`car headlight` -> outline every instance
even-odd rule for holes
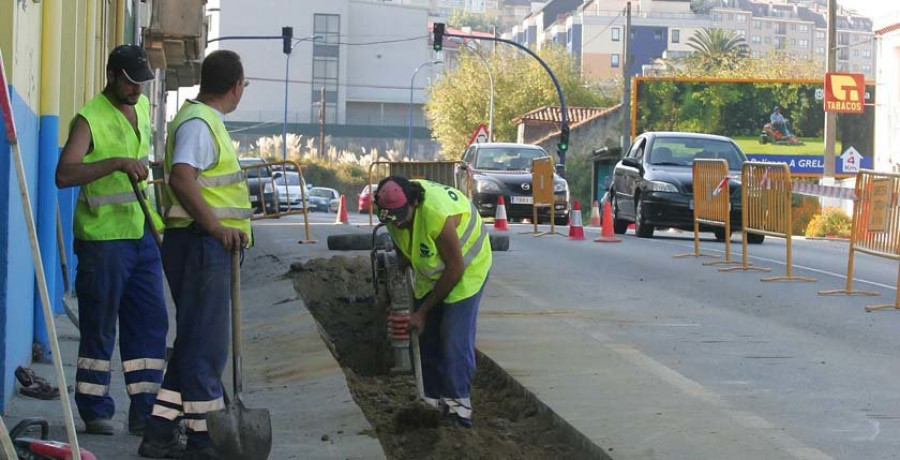
[[[264,193],[273,193],[274,191],[274,187],[272,183],[270,182],[266,182],[264,185]]]
[[[678,193],[677,187],[673,184],[668,182],[656,181],[649,181],[648,186],[649,190],[655,192],[659,192]]]
[[[476,190],[480,193],[499,193],[500,189],[499,185],[493,180],[476,180]]]
[[[566,192],[568,189],[568,185],[566,181],[558,181],[554,183],[554,191],[555,193],[559,193]]]

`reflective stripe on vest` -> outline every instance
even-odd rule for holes
[[[201,176],[197,178],[197,182],[200,187],[220,187],[238,183],[248,180],[245,174],[242,170],[234,173],[211,177],[207,176]]]
[[[253,214],[253,209],[237,208],[211,208],[212,213],[219,219],[250,219]],[[180,205],[173,205],[168,208],[167,213],[167,218],[191,218],[187,211]]]
[[[463,255],[463,269],[467,268],[478,254],[479,254],[485,238],[488,233],[482,222],[481,228],[481,232],[477,240],[468,249]],[[467,226],[463,234],[460,238],[460,247],[465,247],[476,227],[476,223],[477,219],[474,217],[478,211],[472,203],[471,208],[472,213]],[[446,268],[442,261],[438,266],[431,270],[416,270],[417,273],[427,278],[432,278],[440,273]]]

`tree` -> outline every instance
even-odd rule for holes
[[[473,30],[488,32],[493,32],[495,28],[499,28],[500,24],[498,18],[489,16],[485,14],[478,14],[459,9],[454,9],[447,22],[448,26],[458,28],[469,27]]]
[[[703,28],[688,39],[686,44],[695,51],[686,59],[693,60],[707,70],[713,70],[732,67],[749,55],[749,48],[742,37],[732,30]]]
[[[430,96],[425,108],[428,121],[436,139],[442,144],[442,156],[451,159],[460,158],[472,133],[480,123],[487,123],[490,97],[488,76],[482,62],[464,48],[460,54],[457,66],[449,70],[429,88]],[[514,50],[498,48],[495,56],[486,56],[494,77],[495,89],[495,126],[493,135],[494,141],[514,141],[516,137],[516,127],[513,123],[513,118],[543,106],[559,106],[559,100],[553,83],[539,63],[529,56]],[[569,106],[609,107],[617,103],[593,87],[587,87],[571,57],[563,48],[555,46],[541,48],[539,54],[551,68],[558,79]]]

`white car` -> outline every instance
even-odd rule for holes
[[[308,205],[310,210],[328,212],[337,212],[338,210],[340,199],[340,195],[335,189],[323,187],[313,187],[309,189],[308,196]]]
[[[285,172],[279,171],[274,172],[274,184],[278,191],[279,207],[280,210],[299,210],[303,208],[303,204],[301,190],[301,181],[299,173],[288,171]],[[309,207],[309,193],[307,190],[307,207]]]

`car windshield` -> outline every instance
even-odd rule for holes
[[[730,142],[721,140],[687,137],[659,137],[654,140],[650,154],[649,161],[651,165],[692,166],[694,159],[723,159],[728,162],[729,170],[740,170],[745,159],[744,155]]]
[[[332,197],[332,193],[328,190],[324,189],[315,189],[315,188],[310,190],[310,196],[321,197],[330,198]]]
[[[544,150],[532,148],[506,147],[491,147],[479,149],[475,169],[486,170],[515,171],[526,170],[531,168],[532,160],[549,156]]]
[[[241,168],[245,168],[251,166],[262,166],[260,167],[255,167],[244,170],[246,171],[248,179],[249,178],[269,177],[270,173],[269,169],[263,161],[257,160],[252,160],[248,161],[240,161]]]
[[[282,185],[299,186],[300,184],[299,175],[293,174],[288,173],[287,175],[276,178],[275,181],[278,185]]]

